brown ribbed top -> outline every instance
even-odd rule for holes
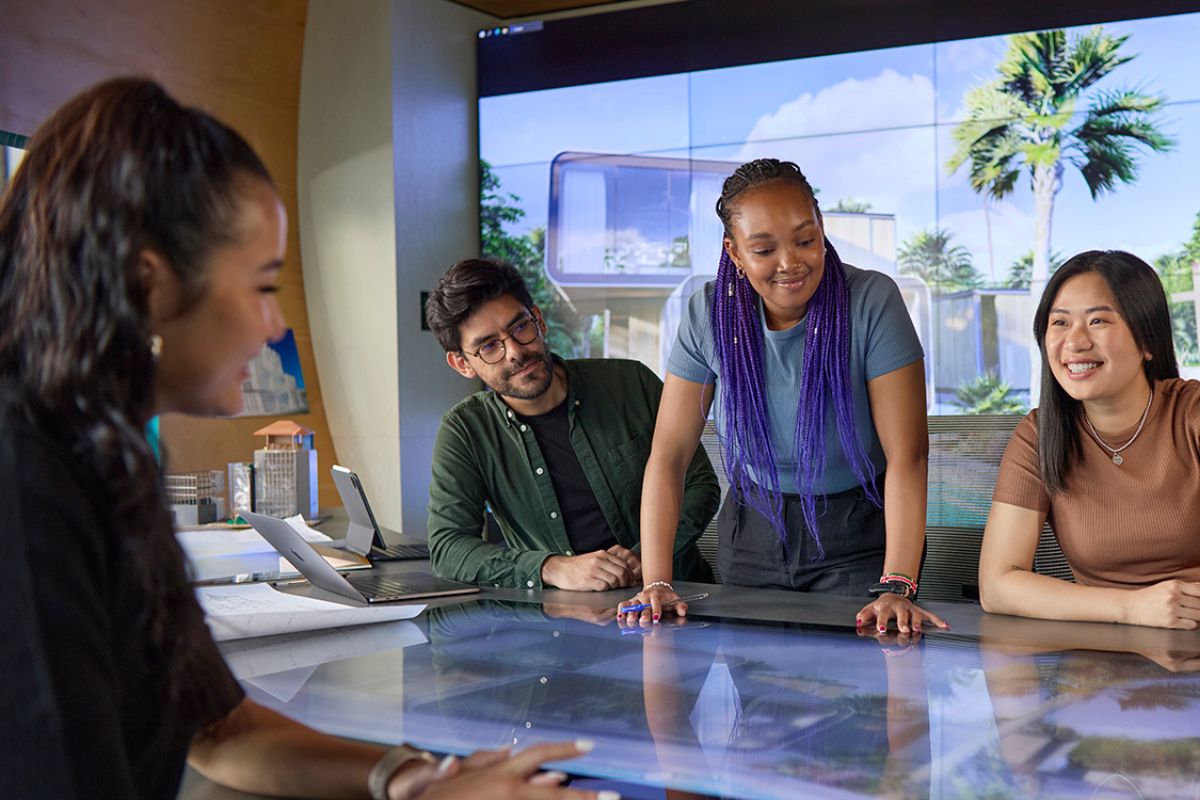
[[[1200,381],[1172,379],[1155,382],[1153,399],[1142,433],[1121,455],[1124,460],[1120,466],[1113,463],[1111,455],[1100,446],[1081,419],[1079,425],[1084,458],[1069,470],[1065,491],[1051,500],[1040,478],[1036,408],[1017,425],[1002,460],[992,500],[1045,512],[1079,584],[1131,588],[1173,578],[1200,582]],[[1105,434],[1108,445],[1118,447],[1136,432],[1136,424],[1126,431]]]

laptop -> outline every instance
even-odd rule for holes
[[[387,545],[374,516],[359,478],[352,470],[335,464],[331,469],[334,482],[350,521],[345,542],[335,542],[333,546],[339,547],[366,558],[372,563],[384,561],[428,559],[430,555],[427,544],[413,544]]]
[[[343,575],[332,566],[290,525],[282,519],[242,510],[238,513],[313,585],[355,604],[371,604],[465,594],[478,593],[479,588],[441,579],[429,573],[408,573],[384,576],[368,572],[364,573]]]

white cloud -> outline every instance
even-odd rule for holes
[[[928,76],[916,74],[905,76],[887,67],[877,75],[866,79],[848,79],[825,88],[816,93],[806,93],[758,119],[746,140],[750,144],[760,140],[931,124],[934,112],[934,88]]]
[[[914,194],[932,196],[939,167],[935,155],[935,130],[932,126],[935,89],[926,75],[902,75],[890,68],[869,79],[847,79],[817,92],[804,94],[757,119],[737,158],[743,161],[766,156],[795,160],[821,191],[825,204],[847,196],[870,201],[875,211],[901,213]]]
[[[995,75],[995,65],[1007,49],[1006,39],[973,39],[969,40],[944,42],[936,44],[938,71],[943,74],[972,75],[979,81],[992,79]]]

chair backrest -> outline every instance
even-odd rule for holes
[[[930,449],[927,513],[926,552],[920,576],[921,598],[934,600],[978,600],[978,566],[980,547],[1001,459],[1012,432],[1021,417],[1014,415],[957,415],[928,417]],[[1034,560],[1034,571],[1069,580],[1074,579],[1048,524],[1043,529]]]
[[[939,600],[978,600],[978,564],[980,548],[1000,461],[1019,416],[1003,415],[954,415],[928,417],[930,445],[926,543],[926,553],[919,579],[922,599]],[[1073,581],[1072,574],[1048,524],[1043,530],[1034,559],[1034,571]],[[724,472],[720,439],[710,424],[705,426],[701,441],[717,473],[723,498],[728,487]],[[712,566],[719,582],[720,576],[717,570],[717,517],[713,518],[699,540],[700,551]]]

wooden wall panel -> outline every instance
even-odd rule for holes
[[[297,231],[296,172],[299,89],[307,0],[39,0],[32,2],[4,2],[0,32],[0,129],[28,135],[62,102],[89,85],[116,75],[141,74],[158,80],[181,101],[205,109],[239,131],[256,148],[276,180],[289,216],[288,255],[281,277],[281,306],[294,330],[312,412],[293,419],[315,431],[321,466],[320,496],[323,504],[335,505],[337,496],[327,469],[337,459],[323,407],[306,310]],[[171,415],[163,419],[162,432],[171,470],[222,469],[228,461],[247,460],[258,443],[251,433],[271,419],[203,420]]]

